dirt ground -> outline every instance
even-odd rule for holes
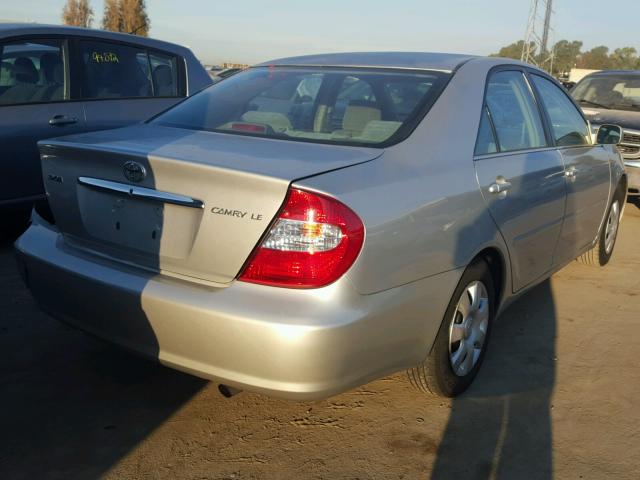
[[[286,402],[245,392],[229,400],[220,396],[215,385],[138,358],[56,322],[39,311],[18,278],[7,241],[0,248],[0,479],[148,478],[175,479],[487,479],[491,478],[640,479],[640,210],[629,204],[612,264],[601,270],[574,263],[520,299],[497,321],[484,367],[471,390],[452,402],[414,392],[401,373],[327,400],[313,403]]]

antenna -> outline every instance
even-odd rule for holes
[[[551,21],[553,14],[553,0],[532,0],[524,40],[521,60],[549,70],[552,68],[554,52],[550,52],[548,49],[549,40],[553,32],[551,25]]]

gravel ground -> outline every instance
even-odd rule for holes
[[[629,204],[612,264],[603,270],[572,264],[516,302],[497,322],[486,361],[476,382],[466,394],[453,401],[426,396],[412,390],[401,373],[324,401],[309,403],[280,401],[247,392],[226,400],[218,394],[216,385],[151,363],[57,323],[39,311],[17,276],[8,242],[0,246],[0,479],[148,478],[177,479],[424,479],[555,478],[568,479],[640,479],[640,243],[640,210]]]

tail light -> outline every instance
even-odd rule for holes
[[[243,281],[281,287],[298,288],[316,288],[330,284],[342,276],[354,262],[360,251],[364,240],[364,225],[358,216],[349,208],[337,200],[323,195],[298,189],[290,189],[285,204],[278,218],[265,238],[252,254],[239,279]]]

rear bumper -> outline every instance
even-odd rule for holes
[[[625,169],[627,173],[628,185],[628,196],[640,196],[640,160],[625,160]]]
[[[98,336],[160,360],[163,364],[200,376],[245,389],[293,399],[315,399],[328,397],[389,373],[415,365],[425,357],[435,337],[451,294],[462,272],[455,270],[373,295],[359,295],[345,278],[325,288],[313,290],[292,290],[235,282],[227,287],[218,289],[175,280],[88,256],[67,247],[58,232],[36,219],[33,225],[16,243],[18,260],[29,287],[40,306],[55,317]]]

